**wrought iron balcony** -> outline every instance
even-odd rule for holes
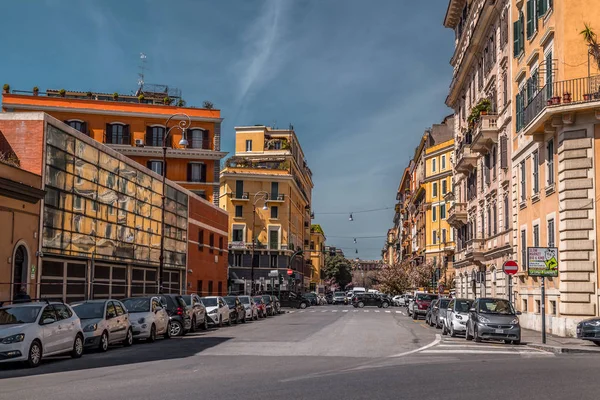
[[[467,223],[467,203],[459,203],[455,202],[448,210],[448,216],[447,221],[451,226],[455,227],[459,227]]]
[[[471,145],[470,133],[467,134],[461,143],[456,151],[456,161],[455,168],[458,173],[468,174],[470,172],[476,167],[477,161],[477,154],[474,153],[469,146]]]
[[[474,128],[473,140],[470,146],[471,150],[477,153],[484,154],[490,151],[493,144],[498,143],[498,129],[497,120],[498,116],[494,113],[493,114],[481,115],[477,123]]]

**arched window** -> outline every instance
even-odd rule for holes
[[[146,132],[146,146],[150,146],[161,147],[163,146],[163,140],[165,133],[165,128],[161,126],[148,126]],[[170,137],[166,140],[166,147],[172,147]]]
[[[125,124],[119,123],[111,123],[106,126],[105,140],[107,144],[123,144],[127,145],[131,144],[130,139],[129,130],[129,126]]]
[[[27,250],[24,245],[19,245],[16,250],[14,258],[13,271],[13,297],[19,293],[22,286],[25,286],[27,283],[27,273],[28,257]]]
[[[80,120],[68,120],[64,122],[71,127],[87,135],[88,133],[87,128],[87,124],[84,122]]]
[[[210,149],[208,141],[208,132],[202,129],[196,128],[189,130],[187,134],[187,139],[189,144],[188,148],[201,149]]]

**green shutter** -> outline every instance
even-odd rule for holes
[[[519,46],[520,41],[519,28],[520,21],[515,21],[513,25],[514,48],[514,58],[518,57],[520,53]]]
[[[547,4],[548,6],[548,0],[537,0],[537,17],[539,18],[545,15],[548,9]]]
[[[527,7],[526,5],[527,13],[527,37],[528,39],[533,35],[534,31],[534,0],[527,0]]]

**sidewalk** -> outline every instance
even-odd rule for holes
[[[593,342],[581,340],[570,337],[561,337],[547,334],[546,340],[546,344],[542,344],[542,336],[541,332],[525,329],[522,328],[521,332],[522,338],[522,342],[530,347],[559,354],[564,353],[598,353],[600,356],[600,346],[596,346]]]

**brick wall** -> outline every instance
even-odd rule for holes
[[[0,142],[3,149],[7,149],[15,153],[20,163],[20,168],[38,175],[42,175],[42,160],[44,133],[43,129],[44,121],[40,120],[35,121],[21,120],[0,120]]]

